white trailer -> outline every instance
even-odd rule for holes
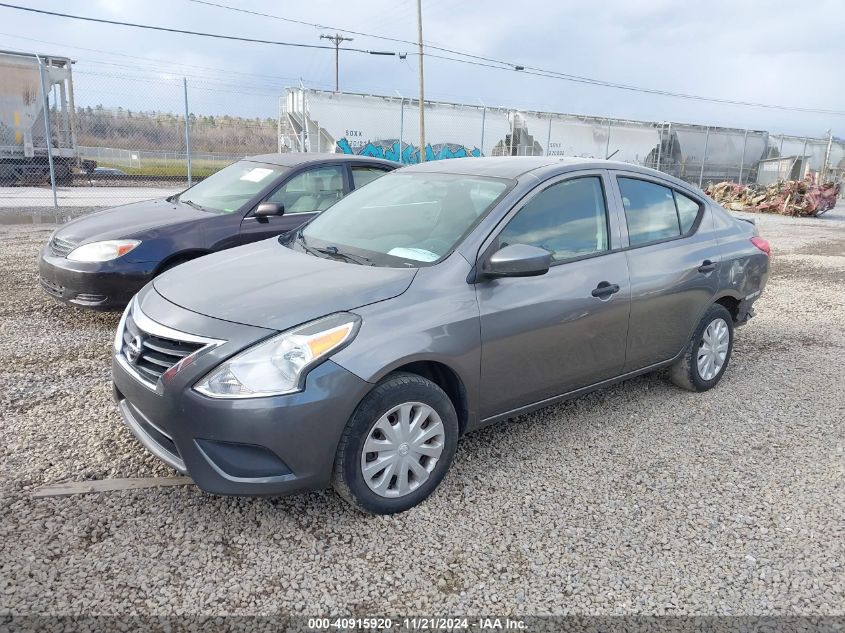
[[[308,89],[288,88],[280,107],[279,150],[335,152],[379,157],[406,163],[419,162],[419,99],[351,93],[338,93]],[[510,131],[509,110],[475,105],[425,101],[426,160],[474,156],[490,155]]]
[[[72,179],[72,170],[78,159],[72,76],[72,62],[70,58],[11,51],[0,51],[0,182],[5,184],[29,181],[42,181],[49,176],[48,147],[52,155],[57,184],[69,184]],[[52,137],[48,144],[47,135],[48,126]],[[49,113],[49,127],[44,113]],[[45,108],[49,101],[49,111]]]
[[[831,137],[820,139],[774,136],[765,131],[669,122],[640,121],[454,103],[425,101],[426,160],[472,156],[531,155],[551,155],[604,158],[652,167],[696,184],[725,180],[747,182],[755,180],[759,161],[778,156],[806,156],[810,171],[819,172],[828,179],[839,179],[845,171],[845,144]],[[419,162],[419,100],[405,97],[322,91],[290,87],[280,99],[279,124],[279,151],[338,152],[374,156],[409,163]]]

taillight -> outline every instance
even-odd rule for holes
[[[765,239],[759,236],[751,237],[751,243],[757,248],[763,252],[768,256],[771,256],[771,247],[769,242]]]

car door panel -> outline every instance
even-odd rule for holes
[[[718,288],[718,268],[720,261],[720,252],[712,230],[712,219],[707,205],[702,203],[702,210],[691,234],[644,245],[630,244],[625,252],[631,283],[631,309],[629,323],[625,373],[672,359],[683,349],[700,317],[713,300]],[[624,211],[625,207],[616,177],[630,177],[679,191],[672,183],[619,171],[615,172],[612,180],[614,195],[619,196],[618,207]],[[693,197],[690,191],[680,191],[684,196]],[[628,241],[627,226],[623,226]]]
[[[483,417],[489,417],[613,377],[621,373],[624,366],[630,291],[625,253],[609,253],[597,257],[553,266],[545,276],[494,280],[477,286],[482,332],[482,359],[481,404]],[[591,293],[603,281],[619,285],[620,290],[606,299],[595,298]]]
[[[606,217],[605,236],[597,235],[593,253],[576,252],[590,239],[589,214],[577,218],[586,203],[570,196],[562,197],[544,212],[549,217],[557,213],[569,223],[563,228],[536,222],[515,233],[526,237],[518,243],[532,243],[563,257],[542,276],[487,280],[476,284],[482,339],[480,405],[482,418],[491,417],[620,375],[625,362],[630,290],[625,252],[612,250],[619,246],[618,214],[611,209],[614,203],[607,193],[606,171],[591,171],[571,175],[541,184],[510,212],[497,236],[482,247],[486,257],[506,243],[515,243],[511,227],[518,224],[521,211],[539,207],[540,194],[555,186],[591,178],[601,184]],[[604,295],[600,286],[619,286],[616,292]]]
[[[717,258],[714,242],[699,235],[676,241],[626,252],[631,282],[631,311],[626,372],[673,358],[681,351],[705,308],[711,303],[718,288],[718,276],[714,273],[700,273],[697,268],[706,260]]]

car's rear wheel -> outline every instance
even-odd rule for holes
[[[406,373],[394,373],[385,378],[364,398],[347,424],[337,450],[333,476],[333,486],[343,498],[364,512],[376,514],[389,514],[404,511],[418,504],[431,494],[446,474],[455,453],[458,433],[458,422],[454,407],[445,392],[434,383],[418,375]]]
[[[687,390],[701,392],[712,388],[719,382],[727,368],[731,357],[734,333],[732,316],[726,308],[719,304],[714,304],[708,310],[697,326],[683,355],[670,369],[670,377],[673,383]]]

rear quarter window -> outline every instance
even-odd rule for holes
[[[672,189],[654,183],[636,179],[619,177],[618,182],[623,202],[629,236],[629,243],[633,246],[674,237],[682,235]]]
[[[701,209],[701,205],[694,200],[676,191],[674,193],[682,235],[688,233],[692,228],[696,220]]]
[[[352,171],[353,183],[355,189],[359,188],[388,173],[390,170],[372,166],[362,166],[352,165]]]

